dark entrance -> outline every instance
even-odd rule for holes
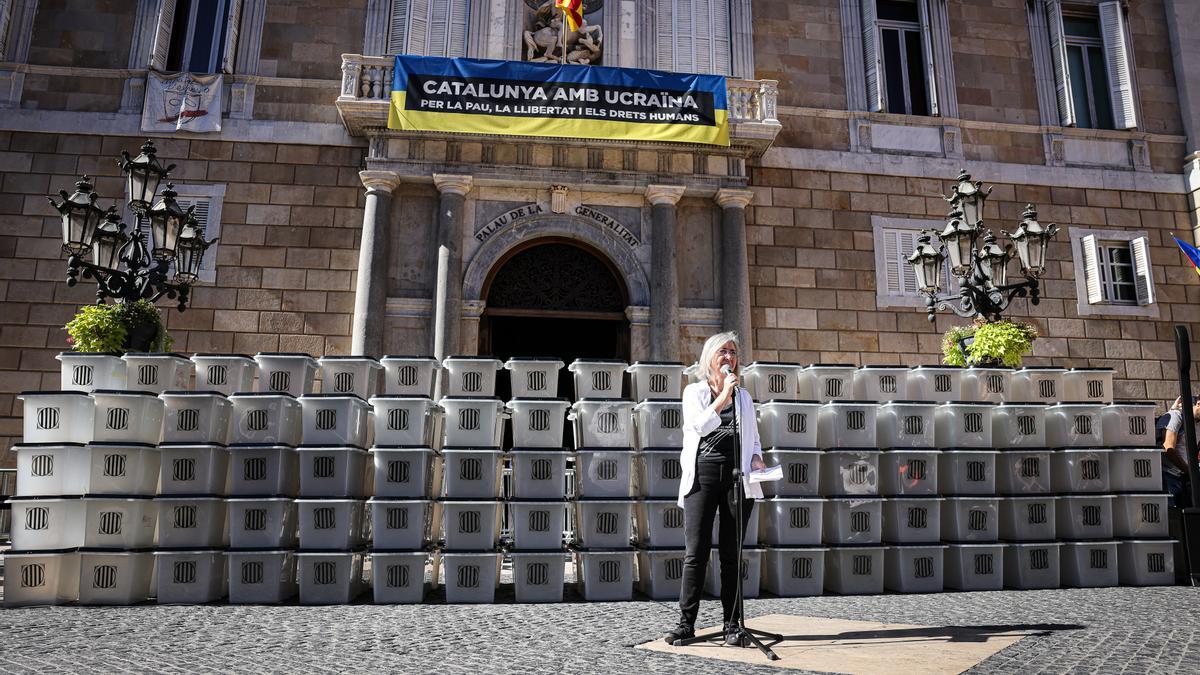
[[[515,249],[495,266],[484,286],[485,310],[481,318],[479,353],[492,355],[502,360],[515,356],[553,356],[568,364],[576,358],[611,358],[629,360],[629,325],[625,312],[629,296],[620,276],[604,256],[572,240],[545,238]],[[568,396],[573,389],[569,372],[564,368],[560,375],[560,396]],[[502,398],[509,393],[497,391]]]

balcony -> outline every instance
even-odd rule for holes
[[[366,56],[355,54],[343,54],[341,94],[335,102],[343,121],[352,136],[369,136],[376,129],[386,129],[395,60],[389,56]],[[727,93],[730,121],[730,146],[736,153],[756,157],[760,155],[770,146],[781,129],[781,125],[776,116],[777,84],[776,80],[751,80],[727,79]],[[434,136],[443,135],[438,132],[420,132]]]

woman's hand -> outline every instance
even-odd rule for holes
[[[714,402],[715,406],[715,410],[719,412],[725,408],[733,398],[735,389],[739,383],[739,379],[737,375],[731,372],[720,382],[721,389]]]
[[[761,456],[756,454],[752,456],[751,465],[751,471],[760,471],[766,468],[765,464]]]

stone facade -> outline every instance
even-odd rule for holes
[[[198,286],[188,312],[164,312],[179,351],[351,353],[359,343],[378,353],[476,352],[486,332],[488,283],[509,255],[539,238],[574,241],[606,261],[623,288],[630,358],[693,358],[704,338],[724,326],[749,332],[754,359],[861,364],[932,363],[939,359],[941,331],[962,321],[946,314],[930,325],[921,306],[879,307],[874,224],[882,217],[943,221],[946,195],[960,165],[995,188],[985,214],[990,227],[1012,230],[1027,202],[1064,229],[1051,251],[1040,305],[1018,301],[1009,315],[1031,319],[1043,334],[1029,363],[1114,367],[1119,397],[1167,402],[1175,395],[1173,325],[1200,330],[1200,286],[1169,236],[1192,237],[1200,210],[1200,77],[1184,27],[1200,22],[1200,8],[1183,0],[1147,0],[1128,7],[1140,120],[1136,130],[1110,131],[1047,126],[1040,113],[1025,0],[946,3],[958,117],[917,117],[850,109],[857,77],[847,68],[843,13],[855,0],[729,0],[753,14],[753,53],[739,56],[761,81],[729,81],[759,95],[757,112],[735,124],[733,147],[727,148],[388,132],[380,116],[385,99],[367,94],[387,61],[341,55],[378,54],[389,2],[243,0],[237,62],[226,76],[226,127],[220,134],[156,137],[162,161],[177,164],[176,182],[225,186],[215,283]],[[10,3],[10,33],[0,46],[0,159],[0,450],[20,438],[20,390],[58,387],[56,353],[65,346],[63,324],[94,295],[88,283],[68,289],[57,218],[44,199],[88,172],[107,201],[124,189],[112,158],[141,144],[138,84],[147,62],[133,46],[152,43],[157,2],[87,3],[74,0],[20,0]],[[1157,301],[1142,315],[1081,314],[1070,235],[1073,227],[1147,233]],[[516,52],[499,38],[511,32],[513,0],[473,1],[471,56],[505,59]],[[609,0],[604,25],[626,27],[644,43],[654,34],[633,0]],[[635,40],[620,40],[607,53],[622,66],[651,67]],[[552,186],[566,186],[563,209],[558,213]]]

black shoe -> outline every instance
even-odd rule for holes
[[[686,640],[694,637],[694,630],[692,626],[681,623],[674,628],[667,632],[664,637],[664,641],[669,645],[674,645],[676,642]]]
[[[736,623],[724,623],[725,645],[728,646],[733,646],[742,647],[742,634],[740,629]]]

